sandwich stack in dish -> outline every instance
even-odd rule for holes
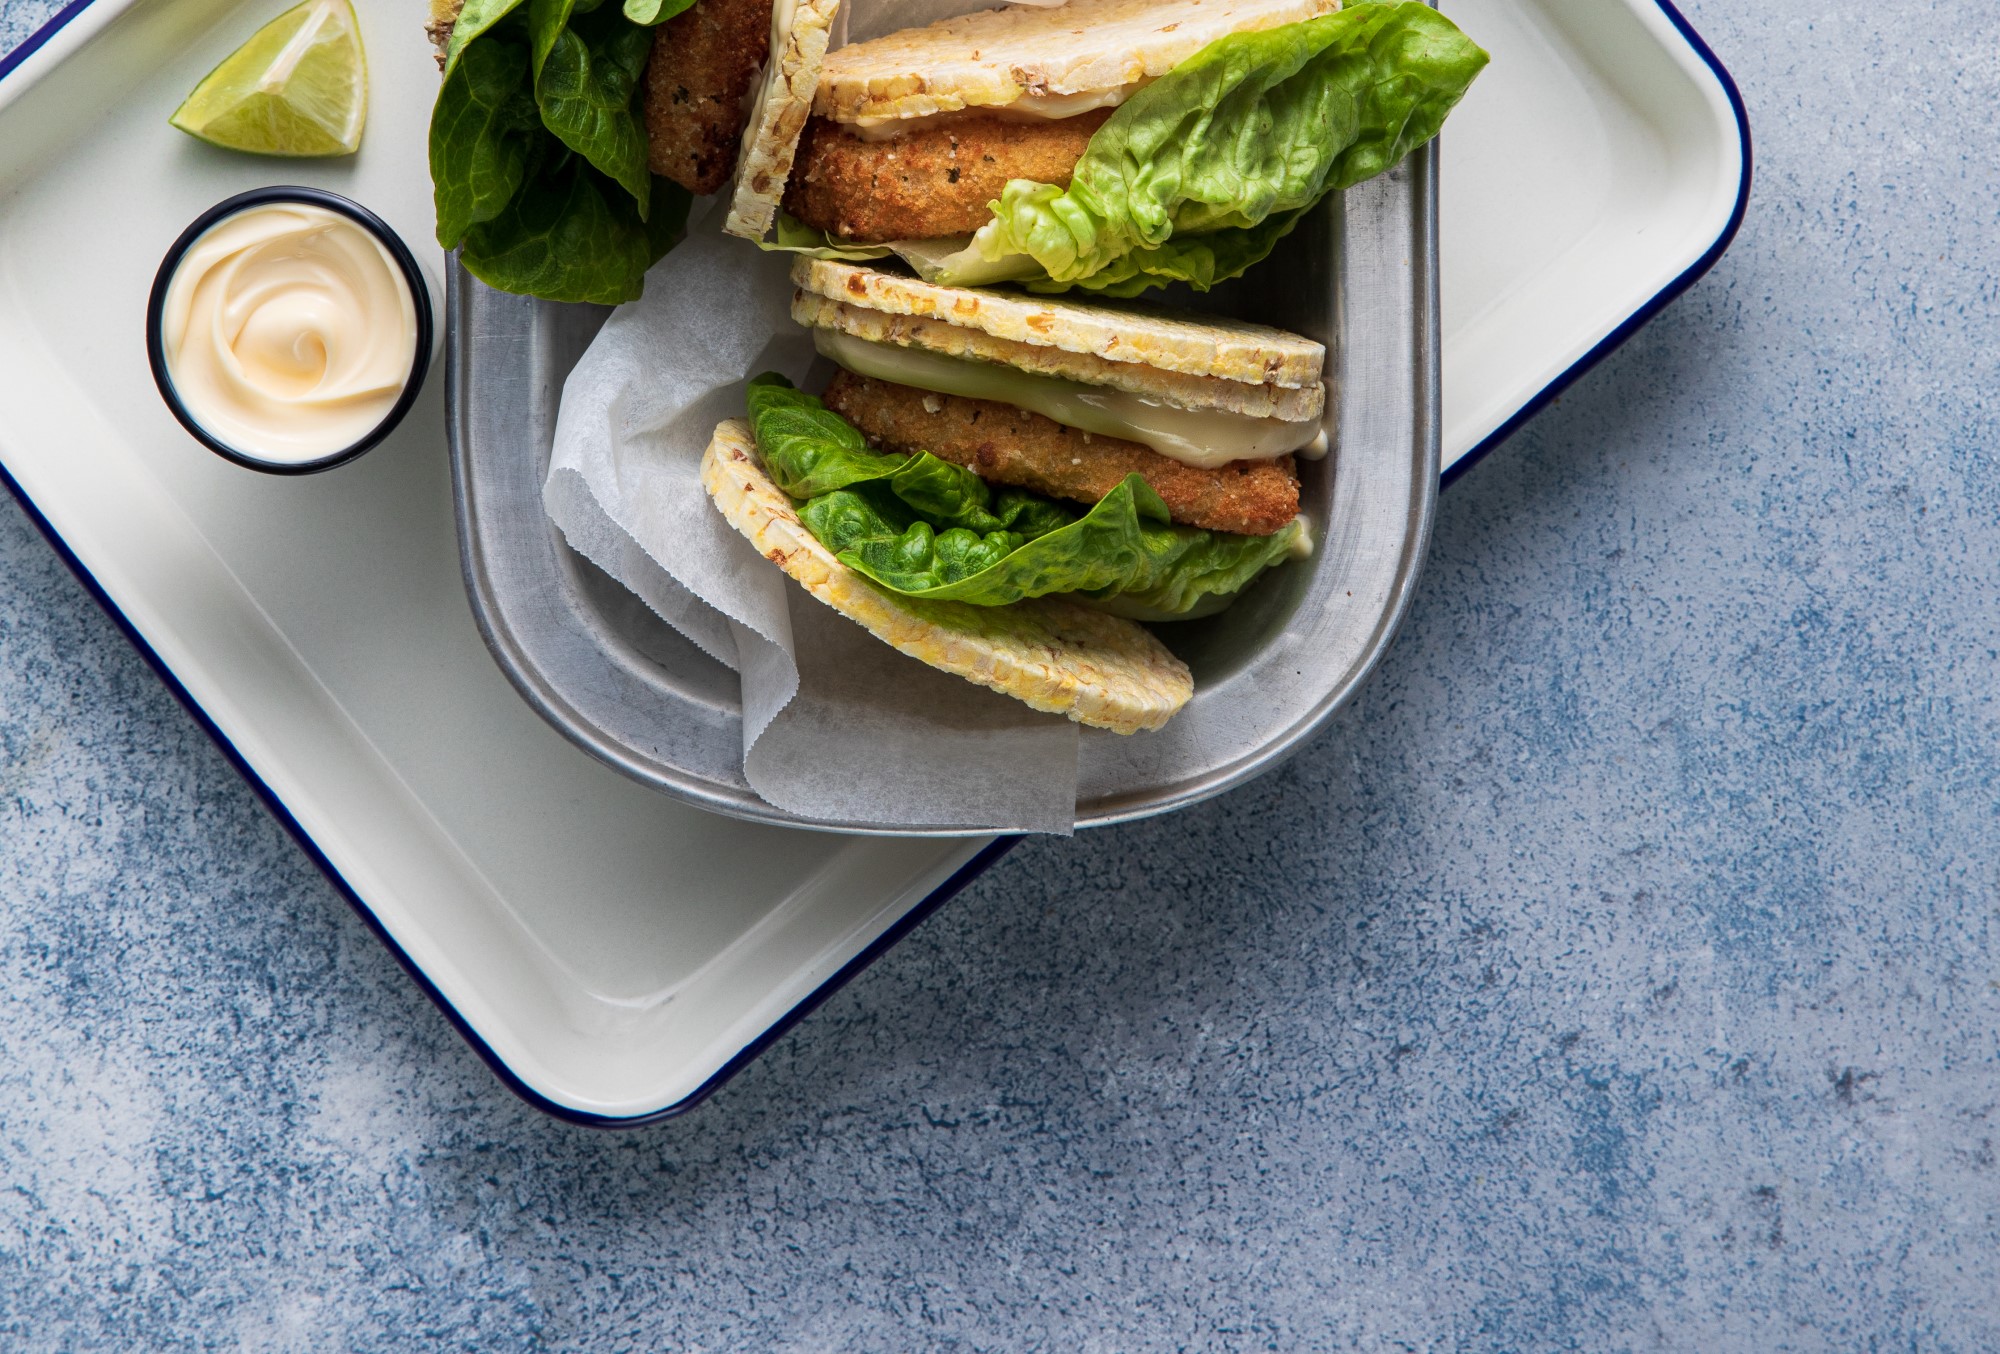
[[[1065,5],[990,9],[837,49],[826,56],[783,195],[776,245],[852,260],[898,256],[928,279],[963,286],[1015,281],[1040,291],[1080,289],[1127,297],[1178,281],[1205,289],[1254,265],[1327,193],[1374,176],[1432,137],[1488,58],[1447,19],[1417,0],[1340,6],[1339,0],[1069,0]],[[730,227],[761,239],[761,213]]]
[[[720,423],[701,463],[702,482],[727,521],[809,593],[906,655],[1079,723],[1127,734],[1161,728],[1191,698],[1190,669],[1143,626],[1062,594],[1028,595],[998,567],[969,575],[988,595],[965,588],[883,586],[863,566],[856,544],[897,547],[901,542],[881,527],[887,513],[910,519],[911,555],[949,550],[961,563],[976,553],[1024,556],[1036,541],[1055,541],[1065,521],[1030,521],[1034,513],[1000,497],[979,496],[969,473],[963,482],[920,459],[872,454],[847,424],[779,379],[757,378],[750,387],[750,419]],[[866,541],[843,544],[842,517],[855,518]],[[977,524],[933,530],[931,520]],[[962,500],[945,512],[938,501],[947,496]],[[1053,553],[1074,553],[1074,543],[1059,543]],[[813,494],[821,483],[839,486]]]
[[[1159,495],[1175,522],[1216,531],[1263,536],[1287,529],[1298,513],[1299,489],[1294,453],[1325,454],[1323,345],[1264,325],[1025,295],[948,287],[848,263],[806,259],[794,265],[793,317],[812,331],[818,351],[841,368],[822,395],[826,403],[882,449],[908,453],[926,449],[991,481],[1092,505],[1134,473]]]
[[[1309,19],[1339,9],[1339,0],[1072,0],[1064,6],[996,8],[842,48],[826,60],[785,207],[797,221],[843,242],[876,244],[970,234],[991,220],[989,204],[1015,179],[1068,185],[1093,136],[1127,98],[1220,38]]]
[[[646,268],[679,238],[691,195],[731,188],[726,230],[770,246],[853,260],[898,256],[931,280],[965,286],[999,282],[1127,296],[1180,281],[1203,289],[1253,266],[1324,194],[1382,172],[1432,136],[1488,58],[1447,20],[1417,0],[1339,6],[1339,0],[1082,0],[992,9],[828,51],[841,0],[433,0],[430,26],[446,73],[433,114],[429,148],[441,244],[492,287],[551,299],[617,302],[637,297]]]
[[[1338,7],[1338,0],[1072,0],[1058,7],[996,9],[837,49],[825,59],[777,220],[776,247],[795,250],[793,314],[838,370],[817,398],[770,374],[750,383],[748,419],[721,424],[702,462],[703,482],[727,519],[807,590],[905,653],[1084,724],[1124,733],[1160,728],[1193,695],[1190,671],[1148,627],[1217,614],[1271,569],[1311,553],[1297,463],[1327,453],[1323,345],[1267,326],[1056,296],[1073,290],[1127,297],[1177,281],[1204,288],[1253,266],[1327,193],[1385,170],[1432,136],[1487,58],[1446,20],[1412,0]],[[761,239],[761,214],[730,225]]]
[[[732,524],[817,597],[908,654],[1082,723],[1125,733],[1160,727],[1193,694],[1189,670],[1141,623],[1189,620],[1222,611],[1268,569],[1310,552],[1310,531],[1300,514],[1295,454],[1324,451],[1323,346],[1266,326],[1056,298],[949,287],[837,261],[804,259],[794,266],[794,313],[840,370],[816,399],[769,375],[751,384],[749,420],[722,424],[703,462],[704,483]]]
[[[725,230],[795,254],[793,313],[837,371],[818,397],[770,374],[749,383],[747,417],[720,424],[700,464],[703,484],[727,520],[811,593],[908,655],[1085,724],[1124,733],[1161,728],[1193,695],[1190,670],[1149,627],[1216,615],[1271,570],[1311,553],[1298,466],[1327,452],[1326,352],[1318,341],[1259,325],[1080,298],[1129,298],[1176,283],[1204,289],[1252,268],[1326,195],[1387,170],[1432,137],[1488,58],[1446,19],[1415,0],[1083,0],[986,10],[831,50],[841,0],[617,0],[434,0],[446,74],[430,130],[440,241],[491,286],[555,299],[617,302],[637,297],[646,268],[677,239],[691,194],[731,189]]]

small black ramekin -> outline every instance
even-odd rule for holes
[[[431,291],[419,263],[396,232],[366,207],[337,194],[312,187],[277,185],[253,190],[225,199],[198,216],[172,245],[159,268],[151,290],[146,315],[148,360],[154,380],[171,413],[191,435],[219,456],[248,469],[279,475],[302,475],[325,471],[348,463],[375,447],[396,427],[416,401],[430,364],[435,335]],[[274,203],[297,203],[321,207],[350,218],[378,239],[398,266],[410,290],[416,314],[416,342],[411,368],[400,396],[378,425],[356,443],[310,461],[276,461],[219,440],[190,413],[173,386],[160,334],[166,293],[184,255],[200,237],[221,221],[248,208]]]

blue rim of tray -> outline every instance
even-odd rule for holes
[[[638,1127],[675,1117],[695,1108],[1011,850],[1020,837],[998,837],[681,1100],[662,1108],[631,1116],[607,1116],[562,1105],[526,1084],[459,1012],[389,932],[279,798],[138,631],[1,463],[0,481],[94,599],[254,791],[260,800],[456,1031],[508,1089],[535,1108],[563,1120],[590,1127]],[[1752,149],[1747,112],[1731,74],[1670,0],[1653,0],[1722,86],[1736,121],[1742,159],[1736,202],[1722,233],[1696,261],[1444,472],[1440,483],[1448,488],[1579,378],[1627,340],[1710,269],[1733,242],[1746,212],[1751,180]],[[2,81],[96,0],[74,0],[0,60]]]
[[[1441,473],[1441,489],[1448,489],[1494,449],[1507,440],[1577,380],[1624,343],[1668,305],[1708,272],[1733,243],[1746,213],[1751,187],[1753,150],[1747,111],[1733,76],[1671,0],[1653,0],[1660,10],[1717,80],[1725,94],[1736,125],[1741,161],[1734,204],[1724,227],[1712,244],[1687,268],[1469,450]]]

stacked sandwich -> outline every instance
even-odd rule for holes
[[[1435,12],[1415,3],[1337,7],[1337,0],[1072,0],[1058,7],[993,9],[837,49],[824,61],[788,180],[760,184],[761,204],[732,216],[732,228],[795,250],[793,313],[837,371],[817,399],[770,375],[751,383],[748,420],[722,424],[703,463],[704,482],[727,518],[808,590],[907,654],[1083,723],[1124,733],[1161,727],[1192,695],[1191,673],[1149,627],[1216,614],[1270,569],[1310,552],[1297,461],[1327,453],[1324,346],[1265,326],[1076,298],[1074,292],[1127,297],[1177,281],[1205,288],[1252,266],[1328,192],[1387,168],[1432,135],[1485,57]]]
[[[1142,622],[1185,620],[1218,612],[1268,568],[1311,550],[1292,453],[1323,448],[1323,346],[1274,329],[1004,292],[952,288],[842,262],[807,258],[796,263],[794,316],[811,327],[819,350],[841,368],[817,399],[770,375],[751,383],[748,422],[724,422],[703,461],[704,482],[731,523],[812,593],[911,656],[1084,723],[1127,733],[1162,726],[1193,694],[1190,672]]]
[[[839,250],[847,258],[897,256],[930,280],[963,285],[1016,281],[1038,291],[1084,290],[1125,297],[1177,282],[1205,289],[1256,264],[1326,194],[1380,173],[1432,137],[1487,58],[1448,21],[1416,2],[1340,5],[1338,0],[1073,0],[1058,7],[989,10],[839,50],[827,57],[784,202],[778,237],[785,246]]]
[[[793,313],[836,372],[817,397],[768,374],[750,383],[747,416],[718,426],[700,472],[722,514],[807,590],[907,654],[1085,724],[1127,733],[1160,727],[1192,696],[1191,674],[1152,628],[1215,614],[1270,570],[1310,552],[1298,463],[1327,454],[1326,349],[1317,341],[1258,325],[1158,310],[1130,299],[1175,284],[1205,290],[1258,264],[1326,195],[1385,171],[1434,136],[1487,57],[1448,21],[1416,0],[1083,0],[992,8],[848,45],[836,42],[837,0],[625,0],[623,14],[662,17],[645,64],[595,68],[644,107],[643,164],[592,158],[605,137],[571,139],[563,101],[541,101],[541,120],[568,150],[507,158],[496,94],[450,96],[454,80],[497,87],[522,63],[538,99],[543,69],[560,69],[560,42],[545,55],[540,0],[520,20],[522,53],[476,59],[521,0],[468,0],[446,52],[447,82],[433,126],[433,164],[526,165],[482,194],[439,175],[440,239],[457,227],[469,268],[498,285],[571,299],[624,299],[544,287],[564,231],[546,222],[524,243],[520,182],[564,173],[612,198],[606,175],[645,209],[645,174],[656,184],[624,269],[662,250],[662,184],[681,194],[731,189],[725,230],[795,255]],[[587,39],[607,24],[574,5],[560,16]]]

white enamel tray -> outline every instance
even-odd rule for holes
[[[458,568],[438,378],[393,439],[349,469],[296,481],[245,473],[206,453],[171,421],[147,375],[141,320],[153,268],[180,228],[216,199],[268,182],[308,183],[352,195],[391,221],[436,274],[422,133],[437,75],[413,8],[399,0],[358,0],[373,89],[364,151],[348,163],[261,161],[204,148],[166,126],[166,116],[203,73],[286,0],[79,0],[0,64],[0,464],[9,485],[71,564],[433,999],[509,1086],[547,1110],[589,1123],[635,1123],[688,1108],[1006,849],[1007,842],[843,838],[705,816],[631,782],[572,747],[523,704],[489,659],[469,613]],[[1447,131],[1443,181],[1446,461],[1461,469],[1706,268],[1729,242],[1748,186],[1748,134],[1728,78],[1680,18],[1657,0],[1461,0],[1451,11],[1496,58]]]

